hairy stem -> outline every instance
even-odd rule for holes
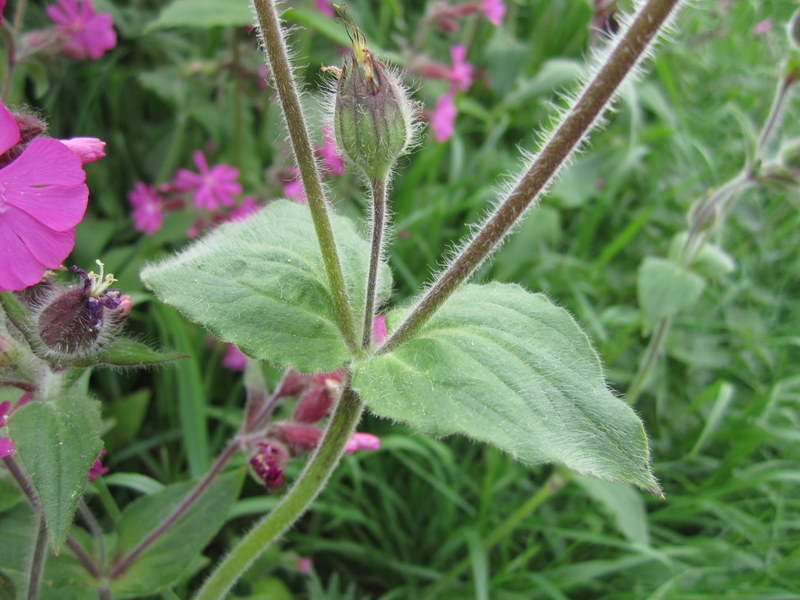
[[[288,127],[292,147],[298,166],[321,251],[336,312],[339,327],[350,350],[355,354],[360,354],[360,348],[357,344],[353,314],[327,208],[327,204],[319,170],[315,159],[298,94],[292,74],[284,41],[274,3],[269,0],[253,0],[259,23],[263,42]]]
[[[382,254],[383,241],[386,224],[386,179],[370,179],[372,194],[372,240],[365,299],[364,317],[362,337],[362,348],[368,348],[371,342],[372,324],[375,314],[378,272]]]
[[[101,575],[97,567],[91,557],[77,541],[72,538],[68,537],[65,542],[67,547],[71,550],[77,559],[87,572],[94,578],[99,579]]]
[[[273,541],[284,532],[306,511],[323,488],[337,465],[347,442],[360,418],[364,404],[348,384],[336,406],[319,446],[306,465],[298,480],[277,506],[246,535],[239,542],[215,569],[196,596],[196,600],[216,600],[223,597],[257,557],[266,550]]]
[[[238,448],[238,441],[233,441],[223,450],[207,473],[195,486],[192,490],[171,513],[131,550],[128,554],[117,561],[109,573],[109,578],[115,578],[125,572],[144,551],[148,548],[170,527],[182,517],[209,486]]]
[[[553,134],[508,196],[417,303],[409,315],[379,349],[379,353],[387,352],[414,335],[427,321],[441,305],[480,265],[498,245],[531,204],[535,202],[576,148],[608,104],[621,83],[638,62],[680,0],[648,0],[636,14],[628,28],[617,42],[604,63],[585,86]]]
[[[37,525],[37,533],[31,562],[27,595],[28,600],[38,600],[39,594],[46,556],[47,542],[47,529],[43,511],[41,506],[36,505]]]
[[[793,77],[787,76],[782,76],[778,84],[777,89],[773,98],[773,103],[758,140],[756,151],[756,162],[762,157],[766,146],[771,138],[785,106],[791,86],[795,81]]]

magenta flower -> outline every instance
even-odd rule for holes
[[[379,344],[387,337],[387,329],[384,315],[379,315],[374,318],[372,327],[371,338],[373,344]]]
[[[310,574],[313,568],[313,559],[309,557],[299,557],[297,560],[297,569],[299,573],[304,574]]]
[[[431,126],[437,141],[443,142],[451,137],[454,131],[454,124],[457,111],[454,102],[454,93],[451,91],[438,98],[435,109],[431,118]]]
[[[74,227],[82,220],[88,201],[88,187],[84,185],[85,175],[79,158],[62,143],[54,139],[37,138],[32,140],[18,157],[0,169],[0,239],[3,249],[0,255],[0,290],[20,290],[39,282],[46,268],[57,268],[74,247]],[[20,141],[20,132],[13,115],[0,103],[0,155],[4,154]]]
[[[225,354],[222,361],[223,366],[232,371],[243,371],[246,366],[247,358],[234,344],[227,344],[226,347]]]
[[[752,29],[752,33],[755,35],[763,35],[767,33],[771,30],[772,26],[772,20],[768,18],[764,20],[757,23]]]
[[[331,5],[330,0],[314,0],[314,5],[316,10],[322,14],[327,17],[334,17],[334,10]]]
[[[250,459],[249,463],[259,477],[263,482],[267,489],[283,485],[282,475],[284,470],[279,466],[277,458],[279,454],[273,446],[267,443],[258,442],[259,451]]]
[[[97,477],[103,475],[110,470],[102,465],[101,459],[106,453],[106,449],[101,450],[90,469],[88,474],[87,479],[90,483],[95,481]]]
[[[15,447],[10,438],[4,437],[0,437],[0,458],[2,458],[10,455],[15,451]],[[2,428],[6,425],[8,417],[10,413],[11,404],[8,400],[4,402],[0,403],[0,428]]]
[[[304,188],[300,179],[299,170],[295,167],[291,167],[291,170],[293,177],[283,183],[282,189],[284,196],[288,199],[292,199],[299,204],[306,204],[306,198]]]
[[[380,449],[380,438],[370,434],[357,432],[352,434],[345,447],[344,454],[349,454],[361,450],[376,450]]]
[[[194,191],[193,202],[197,208],[206,208],[210,210],[216,210],[220,204],[224,206],[232,206],[234,202],[234,196],[241,193],[242,187],[236,180],[239,175],[238,169],[224,164],[217,165],[210,169],[204,155],[201,151],[196,151],[193,156],[194,162],[198,169],[199,174],[183,169],[177,171],[174,183],[176,191]]]
[[[2,15],[5,5],[6,0],[0,0],[0,25],[2,25]]]
[[[228,216],[228,220],[233,221],[238,221],[245,220],[258,212],[259,208],[255,198],[247,196],[249,197],[243,197],[239,205],[230,211]]]
[[[323,144],[317,149],[316,153],[322,160],[323,169],[332,176],[342,175],[344,171],[343,160],[339,151],[336,145],[331,125],[325,125],[322,127],[323,139]]]
[[[95,14],[93,6],[89,0],[57,0],[56,5],[46,7],[46,13],[56,25],[58,30],[68,40],[61,52],[69,57],[79,59],[87,58],[98,59],[106,51],[115,47],[117,39],[112,24],[112,18],[110,14],[106,13]]]
[[[106,144],[98,138],[84,137],[77,137],[60,141],[76,154],[81,160],[82,164],[85,164],[97,161],[106,156],[104,149]]]
[[[163,220],[162,205],[162,199],[154,188],[148,186],[141,182],[137,182],[127,196],[132,207],[131,215],[134,222],[134,228],[138,231],[151,235],[160,229]]]
[[[497,26],[501,25],[503,17],[505,13],[505,8],[503,0],[482,0],[482,9],[486,17],[493,25]]]
[[[473,82],[473,69],[471,65],[465,61],[467,51],[466,47],[459,45],[450,47],[450,52],[453,64],[452,68],[447,73],[447,77],[455,87],[463,91],[467,91]]]

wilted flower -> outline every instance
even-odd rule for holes
[[[107,13],[96,14],[90,0],[57,0],[56,5],[46,7],[46,13],[56,25],[60,34],[66,38],[66,44],[60,51],[69,57],[79,59],[88,58],[97,59],[106,51],[116,47],[116,34],[113,28],[111,15]]]
[[[57,268],[72,250],[74,243],[74,227],[83,217],[88,200],[88,188],[84,185],[85,175],[79,157],[60,141],[46,138],[36,138],[31,141],[18,156],[0,169],[0,237],[4,249],[0,256],[0,290],[19,290],[37,283],[42,277],[45,268]],[[14,116],[0,103],[0,155],[8,153],[20,140],[20,130]]]
[[[255,472],[263,482],[267,489],[283,485],[282,475],[284,470],[279,466],[277,459],[279,453],[273,445],[263,442],[258,442],[259,451],[250,459],[249,463]]]

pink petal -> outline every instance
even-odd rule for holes
[[[35,284],[40,281],[44,272],[44,267],[32,254],[11,228],[7,226],[2,218],[0,218],[0,239],[2,243],[2,252],[0,252],[0,291],[13,290],[20,290]]]
[[[4,105],[0,104],[0,154],[4,153],[19,142],[20,136],[19,129],[14,118]]]
[[[106,144],[101,140],[97,138],[87,137],[77,137],[60,141],[79,157],[83,164],[94,162],[106,156],[104,149]]]
[[[226,351],[222,361],[223,366],[233,371],[242,371],[246,368],[247,358],[234,344],[226,344]]]
[[[6,457],[11,455],[15,451],[15,447],[10,438],[0,438],[0,458]]]
[[[344,453],[347,454],[360,450],[376,450],[380,449],[380,438],[371,434],[356,432],[351,437],[345,447]]]
[[[63,231],[55,231],[45,225],[40,221],[24,212],[11,208],[1,216],[3,221],[25,245],[33,257],[42,265],[49,268],[57,268],[72,250],[74,243],[74,228]]]
[[[454,131],[454,123],[457,112],[451,92],[440,97],[437,101],[435,109],[431,119],[431,124],[436,140],[440,142],[444,142],[451,137]]]

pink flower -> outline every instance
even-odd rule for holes
[[[772,20],[768,18],[764,20],[757,23],[752,29],[752,33],[755,35],[763,35],[770,31],[772,27]]]
[[[14,445],[10,438],[4,437],[0,437],[0,458],[11,455],[15,450]],[[8,417],[10,413],[11,404],[8,400],[4,402],[0,403],[0,428],[2,428],[6,425]]]
[[[453,64],[452,68],[447,73],[447,77],[455,87],[463,91],[467,91],[473,82],[473,68],[465,59],[467,50],[465,46],[459,45],[450,47],[450,52]]]
[[[496,26],[501,25],[503,17],[505,13],[505,8],[503,0],[482,0],[482,9],[487,19]]]
[[[0,25],[2,25],[2,15],[5,5],[5,1],[7,0],[0,0]]]
[[[387,332],[385,317],[384,315],[379,315],[374,318],[373,323],[371,335],[372,342],[375,344],[379,344],[386,338]]]
[[[246,366],[247,358],[234,344],[227,344],[225,354],[222,361],[223,366],[232,371],[243,371]]]
[[[97,59],[106,51],[116,47],[116,34],[112,26],[112,16],[107,13],[95,14],[93,6],[89,0],[57,0],[57,5],[46,7],[46,13],[57,26],[59,32],[67,38],[67,42],[61,52],[71,58],[82,59],[88,57],[92,59]]]
[[[154,188],[148,186],[141,182],[137,182],[127,196],[132,207],[131,215],[134,221],[134,228],[138,231],[151,235],[160,229],[163,220],[162,205],[162,200]]]
[[[352,434],[350,439],[345,446],[344,454],[349,454],[361,450],[376,450],[380,449],[380,438],[370,434],[357,432]]]
[[[299,204],[306,204],[306,199],[305,192],[301,181],[298,169],[295,167],[290,167],[294,177],[284,182],[282,189],[284,196],[288,199],[292,199]]]
[[[234,196],[240,194],[242,190],[241,186],[236,180],[239,174],[238,169],[224,164],[217,165],[210,169],[204,155],[201,151],[196,151],[193,156],[194,162],[198,169],[199,174],[183,169],[177,171],[174,183],[175,187],[178,191],[194,191],[193,201],[197,208],[206,208],[210,210],[216,210],[219,205],[232,206],[234,202]]]
[[[90,469],[88,474],[87,479],[90,483],[95,481],[97,477],[103,475],[109,471],[109,469],[103,466],[101,462],[101,458],[106,454],[106,450],[101,450]]]
[[[279,453],[270,444],[263,442],[258,442],[259,451],[250,459],[249,463],[259,477],[263,482],[267,489],[283,485],[282,475],[284,470],[279,466],[277,459]]]
[[[297,561],[297,569],[299,573],[304,574],[310,574],[312,570],[313,566],[313,559],[309,557],[299,557]]]
[[[62,143],[54,139],[38,138],[32,140],[18,157],[0,169],[0,238],[3,250],[0,254],[0,290],[20,290],[39,282],[46,268],[57,268],[74,247],[74,227],[83,217],[88,201],[88,187],[84,185],[85,175],[79,158]],[[0,156],[20,141],[20,132],[13,115],[0,103]]]
[[[334,11],[329,0],[315,0],[314,3],[315,9],[322,14],[327,17],[334,17]]]
[[[97,138],[85,137],[77,137],[60,141],[73,151],[81,160],[82,164],[85,164],[97,161],[106,156],[104,149],[106,143]]]
[[[240,204],[229,212],[228,219],[231,221],[238,221],[245,220],[259,211],[259,207],[254,197],[242,197]]]
[[[336,145],[332,129],[330,125],[325,125],[322,127],[323,137],[323,145],[317,149],[316,153],[322,160],[323,169],[329,174],[333,176],[337,176],[343,174],[344,170],[343,164],[343,160]]]
[[[454,102],[454,95],[452,91],[440,97],[437,101],[435,109],[431,118],[431,124],[436,140],[440,142],[444,142],[451,137],[454,131],[454,123],[457,112]]]

